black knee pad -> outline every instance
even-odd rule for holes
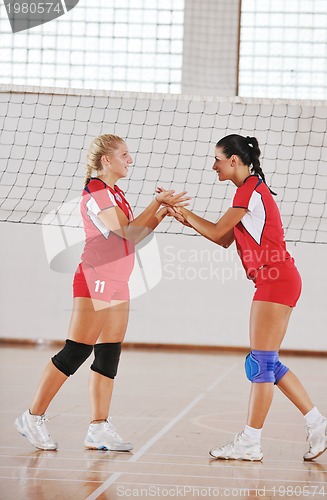
[[[74,374],[77,370],[85,361],[90,355],[94,346],[86,344],[73,341],[74,340],[67,339],[64,347],[61,351],[51,358],[53,363],[57,368],[59,370],[67,376]]]
[[[100,374],[109,378],[114,379],[117,373],[118,367],[121,351],[121,342],[116,343],[105,343],[95,344],[94,349],[94,354],[95,356],[94,361],[90,368],[94,371]]]

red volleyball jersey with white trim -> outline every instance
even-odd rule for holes
[[[240,222],[234,228],[234,232],[236,243],[238,253],[248,277],[256,270],[265,265],[271,265],[275,262],[290,260],[291,257],[286,248],[283,226],[279,210],[266,184],[256,175],[252,175],[245,179],[244,183],[238,187],[233,199],[232,207],[237,208],[244,208],[248,210]]]
[[[115,185],[113,189],[100,179],[96,178],[91,178],[83,191],[80,207],[85,233],[85,246],[81,259],[83,264],[94,268],[95,270],[101,267],[101,273],[116,281],[128,281],[134,265],[134,255],[135,247],[134,243],[123,238],[108,229],[97,215],[103,210],[118,207],[123,211],[129,221],[133,220],[133,212],[122,190]]]

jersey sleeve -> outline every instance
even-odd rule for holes
[[[118,205],[114,196],[101,180],[95,179],[89,182],[86,187],[85,191],[90,194],[90,198],[87,204],[89,210],[96,215],[100,212],[104,210]]]
[[[234,196],[232,204],[232,208],[243,208],[249,210],[247,211],[251,211],[255,208],[257,197],[253,194],[255,194],[255,188],[257,184],[257,178],[253,178],[241,185],[237,190]]]

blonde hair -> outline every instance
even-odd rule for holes
[[[111,155],[115,149],[117,149],[118,145],[125,142],[122,138],[118,136],[110,134],[104,134],[95,138],[92,142],[89,148],[87,156],[87,161],[85,177],[84,182],[84,188],[91,178],[93,171],[98,172],[102,169],[102,165],[101,160],[102,156],[107,155]]]

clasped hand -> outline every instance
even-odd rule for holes
[[[176,194],[174,190],[165,190],[164,188],[158,187],[156,190],[157,195],[155,199],[167,208],[167,215],[173,216],[177,220],[186,226],[191,227],[191,225],[187,222],[182,213],[182,208],[190,204],[186,202],[192,198],[184,196],[188,193],[186,191]]]

